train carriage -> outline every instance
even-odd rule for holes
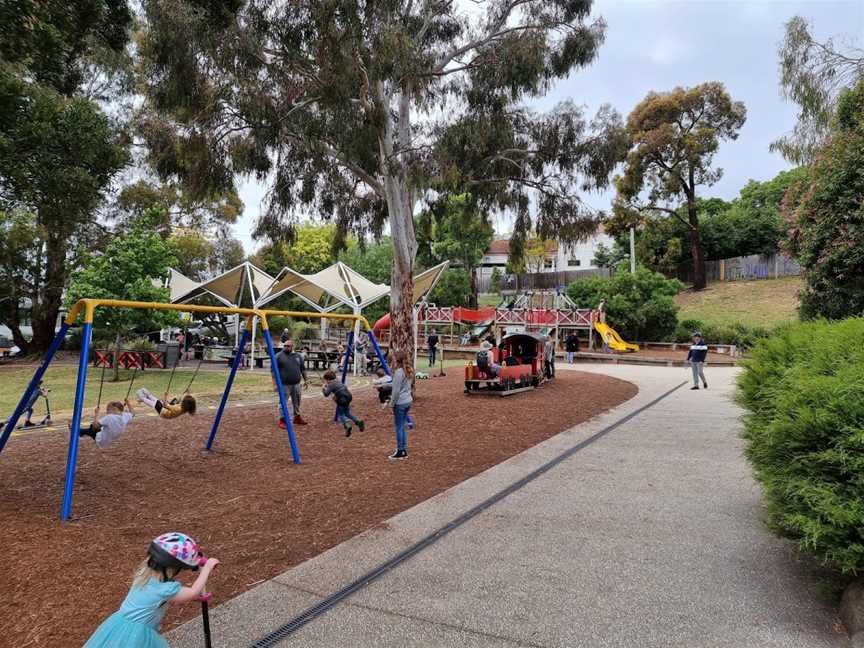
[[[505,336],[497,349],[485,342],[483,348],[465,368],[465,394],[494,394],[505,396],[534,389],[547,379],[544,372],[544,348],[547,341],[547,336],[530,333],[514,333]]]

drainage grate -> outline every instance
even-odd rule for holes
[[[253,643],[249,648],[271,648],[307,624],[356,592],[423,550],[466,522],[542,475],[583,449],[655,405],[687,383],[682,382],[653,400],[637,409],[560,454],[524,477],[498,492],[416,543],[313,606],[307,609],[277,629]]]

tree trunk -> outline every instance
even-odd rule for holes
[[[407,158],[400,158],[398,150],[407,151],[411,146],[410,101],[411,95],[409,88],[402,88],[398,98],[398,111],[396,121],[387,118],[379,138],[379,168],[381,176],[381,190],[386,200],[394,252],[393,267],[391,273],[391,286],[390,309],[391,314],[390,339],[390,352],[403,351],[407,354],[409,364],[413,366],[415,345],[413,309],[413,274],[417,248],[413,212],[416,201],[408,179]],[[375,91],[379,105],[389,107],[391,97],[387,95],[383,83],[377,82]]]
[[[470,284],[471,295],[470,298],[470,307],[474,309],[478,308],[478,292],[476,272],[476,268],[469,268]]]
[[[31,313],[33,336],[27,352],[34,353],[41,353],[47,350],[55,336],[58,318],[66,277],[66,251],[65,242],[55,235],[48,236],[46,248],[46,270],[44,290],[41,296],[33,295],[32,309]]]
[[[10,303],[9,308],[9,317],[4,322],[10,330],[13,341],[21,350],[24,355],[29,354],[29,343],[24,336],[20,327],[21,322],[20,317],[20,309],[19,305],[20,299],[13,286],[13,290],[9,299]]]
[[[390,345],[391,353],[398,350],[405,351],[412,362],[414,357],[413,302],[413,274],[416,251],[416,240],[414,234],[413,209],[409,208],[410,198],[410,191],[394,178],[385,180],[385,184],[387,188],[391,233],[394,249],[394,260],[391,275],[391,294],[390,301],[391,321],[390,332],[391,336]],[[394,200],[389,199],[392,193]]]
[[[688,196],[688,220],[690,227],[690,246],[693,265],[693,289],[700,290],[706,288],[706,271],[703,247],[701,242],[697,210],[695,199]]]

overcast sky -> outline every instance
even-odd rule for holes
[[[766,180],[790,166],[778,155],[768,152],[768,144],[795,124],[795,107],[783,100],[779,93],[777,51],[783,32],[783,24],[794,15],[802,15],[812,22],[818,39],[836,36],[861,45],[864,40],[864,0],[595,0],[595,12],[608,22],[607,37],[597,61],[587,69],[577,71],[541,100],[532,103],[542,111],[567,98],[584,105],[592,115],[602,103],[609,103],[625,116],[650,90],[663,91],[714,80],[723,82],[733,99],[745,102],[748,117],[737,141],[722,144],[715,163],[724,169],[724,177],[702,195],[732,199],[749,179]],[[253,183],[242,184],[241,195],[247,209],[234,231],[250,254],[257,245],[250,237],[266,188]],[[608,207],[610,195],[585,195],[587,202],[600,210]],[[507,221],[499,221],[496,226],[500,233],[508,229]]]

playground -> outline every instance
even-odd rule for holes
[[[353,409],[368,422],[366,430],[346,440],[332,420],[332,403],[321,398],[304,398],[304,416],[312,423],[296,431],[304,462],[293,465],[284,430],[277,429],[275,395],[269,389],[258,394],[271,405],[239,401],[227,407],[213,452],[201,451],[213,418],[211,410],[200,411],[196,417],[172,421],[141,417],[114,446],[99,451],[84,438],[79,448],[74,517],[68,522],[59,522],[67,433],[39,432],[13,438],[0,457],[5,496],[0,504],[0,522],[8,538],[7,584],[0,608],[6,638],[12,645],[79,645],[126,593],[129,584],[123,579],[104,579],[101,575],[129,573],[142,554],[141,540],[171,528],[194,529],[197,541],[223,562],[211,585],[222,602],[320,553],[574,425],[587,420],[633,397],[637,388],[616,378],[570,371],[536,391],[498,402],[480,412],[461,394],[462,376],[456,369],[446,376],[418,382],[414,414],[418,428],[411,433],[411,462],[386,462],[393,443],[392,414],[381,407],[372,389],[356,389]],[[52,571],[50,611],[38,604],[46,563],[62,564],[63,569]],[[198,604],[188,604],[165,620],[173,626],[200,613]],[[94,541],[107,550],[94,553]]]

